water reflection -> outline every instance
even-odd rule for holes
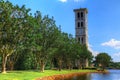
[[[111,73],[105,73],[107,74],[103,73],[98,73],[84,74],[79,76],[75,76],[70,79],[64,79],[67,80],[120,80],[120,70],[110,70],[109,72]]]
[[[67,80],[92,80],[90,78],[90,74],[82,74],[84,75],[76,76],[75,76],[69,79],[64,79]]]
[[[92,80],[90,78],[90,74],[84,74],[84,76],[83,74],[81,78],[81,76],[76,76],[76,79],[71,79],[74,80]]]

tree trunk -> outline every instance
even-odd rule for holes
[[[70,64],[69,66],[68,64],[68,69],[71,70]]]
[[[8,63],[7,68],[12,71],[14,68],[15,61],[11,60],[13,59],[8,58],[7,61]]]
[[[88,64],[88,59],[86,59],[85,62],[85,67],[89,67],[88,66],[89,62]]]
[[[78,63],[78,69],[82,69],[82,62],[79,58]]]
[[[72,70],[72,66],[70,64],[69,66],[69,70]]]
[[[50,68],[52,71],[53,67],[53,62],[51,60],[50,64]]]
[[[59,60],[59,71],[61,71],[62,65],[62,60]]]
[[[37,70],[38,70],[38,65],[41,65],[39,64],[41,63],[36,61],[34,64],[34,69]]]
[[[68,65],[68,69],[71,70],[72,70],[72,63],[69,63]]]
[[[40,70],[42,72],[44,72],[45,65],[43,60],[41,60],[40,67],[41,65]]]
[[[102,65],[102,71],[106,70],[105,69],[105,65],[103,63]]]
[[[2,73],[6,73],[6,67],[7,57],[4,53],[2,57],[2,72],[1,70]]]
[[[9,64],[10,66],[10,67],[11,72],[14,68],[14,62],[12,61],[11,60]]]
[[[80,63],[78,67],[78,69],[82,69],[82,64]]]

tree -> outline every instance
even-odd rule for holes
[[[49,57],[51,53],[51,50],[54,50],[54,46],[57,36],[58,29],[55,24],[55,22],[52,17],[51,19],[47,16],[46,15],[43,19],[43,20],[42,24],[40,28],[40,32],[43,32],[41,33],[42,35],[42,39],[40,41],[41,43],[40,44],[42,48],[41,47],[40,56],[40,60],[41,58],[40,63],[41,67],[41,71],[44,72],[44,67],[46,63],[46,61]]]
[[[75,46],[75,50],[74,50],[76,53],[76,65],[77,63],[76,67],[79,69],[83,68],[88,67],[89,64],[87,63],[91,61],[93,57],[92,54],[88,49],[86,45],[82,45],[77,42],[73,45]]]
[[[12,37],[13,39],[13,32],[16,32],[14,30],[12,33],[12,30],[15,28],[11,28],[11,26],[15,26],[16,22],[14,19],[12,19],[11,15],[13,12],[14,7],[13,7],[11,3],[7,1],[8,2],[5,2],[2,0],[0,2],[0,9],[1,7],[0,12],[0,47],[1,51],[0,49],[0,54],[2,57],[2,73],[6,73],[6,63],[8,56],[10,56],[14,51],[15,47],[14,43],[16,42],[11,39]]]
[[[10,46],[6,44],[7,45],[3,45],[0,51],[0,52],[2,55],[2,73],[6,73],[6,67],[7,57],[13,53],[14,51]]]
[[[22,44],[21,41],[25,39],[25,37],[24,39],[25,33],[23,32],[27,32],[28,29],[29,31],[29,26],[23,28],[23,24],[24,26],[27,22],[27,19],[25,19],[28,15],[29,9],[25,9],[25,6],[22,6],[20,9],[20,7],[16,5],[17,6],[13,6],[12,3],[11,3],[8,1],[4,2],[6,1],[1,0],[0,3],[0,47],[1,51],[0,49],[0,54],[2,57],[2,73],[5,73],[6,71],[6,62],[8,58],[11,54],[15,53],[16,49],[17,51],[18,45],[18,44]]]
[[[68,40],[68,34],[63,32],[63,33],[60,34],[56,41],[57,46],[56,44],[57,49],[56,54],[55,52],[54,56],[57,61],[59,71],[61,71],[63,64],[61,64],[65,61],[66,63],[65,59],[66,59],[67,48]]]
[[[86,45],[81,45],[80,47],[81,51],[80,49],[80,55],[79,53],[80,57],[79,55],[80,60],[80,64],[83,65],[80,67],[84,67],[82,68],[87,67],[88,67],[89,63],[88,65],[89,62],[92,58],[93,57],[92,54],[88,49]]]
[[[68,40],[64,42],[66,42],[65,46],[66,44],[65,50],[66,48],[66,59],[65,59],[68,69],[71,70],[74,64],[75,58],[76,60],[74,48],[77,48],[73,45],[75,44],[75,40],[71,34],[68,35]]]
[[[63,68],[69,68],[71,71],[75,57],[75,53],[74,48],[75,46],[74,45],[75,39],[71,36],[73,35],[69,34],[62,32],[64,33],[61,32],[55,43],[56,45],[57,50],[56,51],[54,54],[54,60],[57,61],[57,66],[60,72],[62,69]]]
[[[97,65],[102,67],[103,71],[105,68],[106,67],[107,67],[111,61],[112,60],[111,57],[112,56],[110,56],[106,53],[100,53],[95,57],[95,61]]]
[[[55,41],[58,36],[56,35],[58,35],[58,31],[59,31],[57,27],[53,18],[54,17],[50,18],[49,19],[48,15],[44,16],[42,19],[41,14],[38,10],[35,14],[35,19],[37,23],[35,26],[34,33],[34,42],[35,40],[34,45],[34,52],[36,55],[37,62],[40,64],[40,68],[41,72],[44,72],[45,65],[47,62],[49,58],[49,56],[52,55],[50,54],[54,52],[54,47]]]

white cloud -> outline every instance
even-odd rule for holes
[[[116,62],[120,62],[120,52],[118,52],[110,55],[113,60],[112,61]],[[88,44],[88,51],[89,49],[92,53],[94,57],[98,55],[100,52],[96,51],[92,49],[92,45]]]
[[[94,51],[92,48],[92,45],[88,44],[88,50],[92,52],[93,56],[98,56],[96,55],[100,53],[98,51]]]
[[[59,0],[59,1],[65,3],[63,2],[67,2],[67,0]]]
[[[115,49],[120,49],[120,41],[115,39],[111,39],[110,41],[102,43],[101,45],[103,46],[107,46],[111,47]]]

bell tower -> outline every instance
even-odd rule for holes
[[[87,48],[88,46],[88,27],[87,22],[88,24],[87,20],[87,16],[88,12],[87,8],[80,8],[78,9],[74,9],[75,15],[75,35],[77,42],[78,42],[82,45],[86,45]],[[88,60],[89,59],[84,59],[86,60],[82,62],[85,62],[81,65],[85,65],[83,66],[88,67],[88,63],[89,65]]]
[[[88,35],[87,31],[88,33],[87,26],[87,12],[88,14],[87,8],[82,8],[78,9],[74,9],[75,15],[75,35],[76,39],[80,44],[88,46]]]

